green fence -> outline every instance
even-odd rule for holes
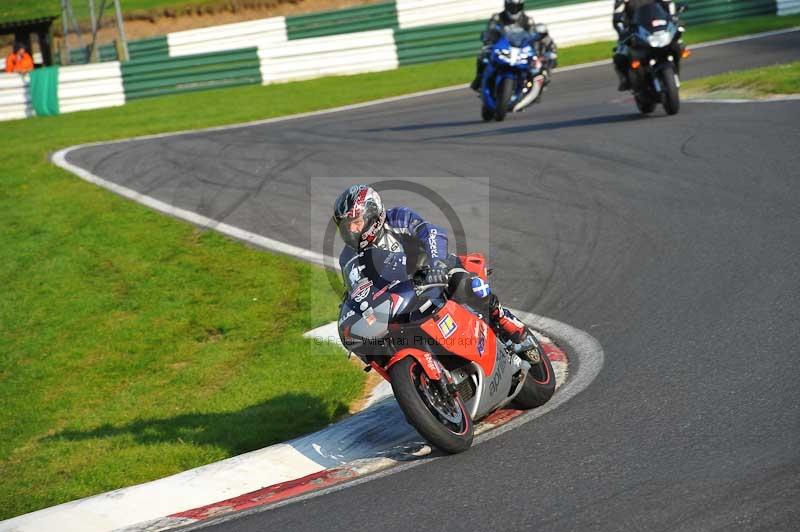
[[[160,36],[158,37],[136,40],[128,42],[128,49],[131,60],[151,58],[165,58],[169,57],[169,49],[166,36]]]
[[[777,13],[777,5],[775,0],[691,0],[687,2],[689,9],[680,18],[689,25],[729,20],[761,15],[771,15]]]
[[[256,47],[231,51],[227,51],[173,58],[149,58],[132,60],[122,64],[123,81],[126,99],[133,99],[251,84],[260,84],[262,80],[259,60]]]
[[[481,47],[480,34],[486,27],[486,21],[478,21],[395,30],[395,38],[399,62],[401,66],[405,65],[472,56],[476,56]]]
[[[296,39],[343,34],[363,31],[394,28],[398,27],[396,8],[394,1],[364,6],[310,14],[286,17],[287,32],[289,40]]]
[[[98,47],[99,62],[110,61],[114,61],[118,59],[116,43],[108,43]],[[89,62],[89,56],[88,47],[84,48],[70,50],[69,59],[69,64],[85,64]]]

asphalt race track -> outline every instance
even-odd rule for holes
[[[218,531],[293,530],[323,531],[382,530],[558,531],[567,530],[796,530],[800,521],[800,385],[800,101],[744,104],[684,103],[679,115],[667,117],[660,108],[650,117],[640,117],[628,95],[615,92],[616,79],[609,65],[558,74],[541,104],[502,123],[481,123],[478,100],[467,89],[346,112],[249,127],[84,148],[67,158],[97,175],[187,209],[297,246],[308,246],[312,221],[329,215],[323,199],[309,196],[311,177],[489,176],[491,235],[482,235],[497,271],[494,287],[508,305],[560,320],[595,335],[605,350],[606,363],[595,383],[559,409],[463,453],[316,498],[210,525]],[[767,38],[701,49],[684,65],[683,79],[800,59],[800,31]],[[450,190],[454,201],[469,201],[471,189]]]

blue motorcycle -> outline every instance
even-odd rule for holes
[[[497,121],[503,121],[508,112],[520,112],[536,101],[540,97],[546,78],[543,72],[543,64],[536,51],[535,43],[541,36],[537,33],[528,32],[518,28],[512,28],[503,32],[502,36],[495,42],[483,73],[480,95],[483,103],[481,113],[483,120],[488,121],[493,118]]]

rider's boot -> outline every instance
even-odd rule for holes
[[[627,91],[631,89],[630,81],[627,73],[628,67],[628,57],[621,49],[619,44],[614,54],[613,59],[615,72],[617,75],[619,80],[618,91]]]
[[[514,344],[520,344],[525,341],[527,333],[526,326],[510,311],[498,304],[491,312],[491,320],[493,327],[497,332],[502,342],[510,341]]]
[[[623,73],[618,70],[616,70],[619,80],[619,82],[617,90],[621,92],[627,91],[631,89],[631,85],[627,75]]]
[[[475,77],[471,83],[470,88],[474,91],[478,92],[480,88],[482,80],[484,70],[486,65],[483,61],[482,57],[479,57],[477,61],[476,68],[476,73]]]
[[[537,341],[529,332],[526,326],[510,311],[497,304],[490,315],[491,322],[501,341],[506,342],[511,341],[514,354],[521,356],[531,362],[539,362],[539,352],[537,349]]]

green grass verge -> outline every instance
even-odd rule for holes
[[[475,59],[469,58],[378,73],[268,86],[253,86],[135,101],[123,107],[1,123],[0,131],[9,141],[0,150],[4,164],[0,179],[0,284],[0,346],[0,519],[107,490],[146,481],[273,443],[327,424],[343,414],[361,390],[363,378],[333,347],[313,348],[318,355],[310,359],[311,345],[299,338],[301,332],[333,318],[338,300],[327,290],[309,300],[321,278],[319,270],[288,258],[267,254],[163,216],[83,182],[48,163],[48,153],[78,143],[213,126],[315,110],[466,82],[471,77]],[[800,17],[763,17],[751,20],[692,28],[687,39],[691,42],[797,25]],[[562,49],[562,66],[609,57],[611,42]]]
[[[682,84],[682,92],[689,97],[720,98],[759,98],[773,95],[800,94],[800,61],[787,64],[771,66],[736,72],[732,72],[700,79],[688,81]]]
[[[311,432],[341,418],[362,391],[364,376],[336,347],[311,345],[300,333],[336,318],[338,297],[326,287],[321,270],[296,260],[263,252],[162,215],[82,181],[49,163],[48,153],[71,144],[166,129],[219,123],[226,113],[218,104],[201,120],[162,101],[154,100],[130,107],[0,124],[0,131],[12,140],[0,148],[3,170],[0,174],[0,284],[0,407],[0,519],[101,492],[158,478]]]

